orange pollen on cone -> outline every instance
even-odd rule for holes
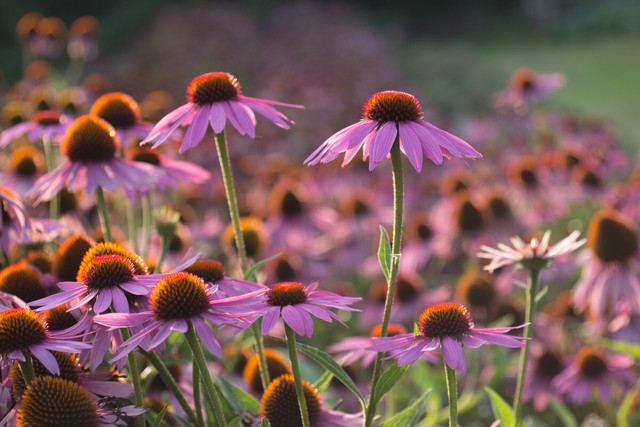
[[[223,72],[212,72],[200,76],[192,80],[187,89],[187,97],[188,101],[199,106],[206,105],[218,102],[234,100],[241,94],[241,87],[238,81],[233,75]]]
[[[136,272],[133,263],[125,257],[117,255],[102,255],[93,258],[86,263],[81,264],[78,274],[78,281],[85,283],[90,289],[102,289],[116,286],[134,279]]]
[[[363,107],[363,119],[373,120],[381,122],[392,122],[417,121],[423,117],[422,109],[419,101],[413,96],[405,92],[393,91],[386,91],[377,93],[370,97]]]
[[[78,118],[74,121],[65,134],[61,146],[61,153],[67,157],[71,162],[106,162],[114,158],[120,147],[120,142],[113,127],[106,121],[99,117],[91,115],[86,115]]]
[[[149,300],[151,309],[158,318],[165,320],[171,320],[188,319],[198,315],[206,311],[210,304],[208,290],[203,280],[197,276],[184,272],[180,272],[167,275],[157,283],[152,292]]]
[[[139,104],[130,96],[121,92],[114,92],[103,95],[95,101],[89,113],[102,118],[116,128],[129,128],[135,125],[140,120],[141,114]]]
[[[429,307],[422,312],[417,322],[420,333],[426,338],[442,337],[446,336],[457,337],[468,332],[472,325],[472,320],[468,311],[464,306],[454,303],[441,303]]]
[[[302,284],[295,282],[284,282],[280,283],[274,284],[267,293],[267,303],[271,305],[284,307],[282,306],[301,304],[307,301],[308,296],[305,288]]]

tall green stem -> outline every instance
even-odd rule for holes
[[[198,425],[204,426],[204,421],[202,409],[201,398],[201,389],[200,372],[197,365],[193,363],[192,370],[192,381],[193,395],[196,414],[198,418]]]
[[[127,354],[127,367],[129,374],[129,381],[133,384],[136,403],[136,406],[141,407],[145,406],[143,400],[144,398],[141,381],[140,370],[135,352],[131,352]],[[146,420],[144,414],[140,414],[135,417],[135,423],[137,427],[144,427],[146,424]],[[128,329],[123,328],[120,329],[123,341],[125,341],[132,337]]]
[[[393,174],[394,208],[393,234],[392,241],[392,259],[390,270],[387,293],[385,303],[380,335],[382,337],[387,336],[392,306],[394,299],[396,288],[402,231],[403,203],[403,177],[401,153],[398,140],[397,138],[391,150],[391,158]],[[372,380],[370,400],[366,412],[365,422],[364,427],[371,427],[376,411],[378,402],[373,400],[374,392],[381,374],[382,368],[382,357],[383,353],[379,352],[375,358]]]
[[[152,211],[151,196],[148,191],[143,198],[142,224],[143,234],[143,238],[142,257],[146,260],[148,256],[150,240],[151,233],[152,215]]]
[[[128,235],[130,242],[131,246],[136,254],[138,254],[137,230],[135,214],[135,207],[134,203],[126,203],[127,224],[128,228]]]
[[[25,357],[25,362],[19,361],[19,364],[24,381],[25,385],[28,386],[36,378],[31,356],[30,350],[23,350],[23,354]]]
[[[526,291],[526,304],[525,321],[526,325],[523,332],[523,337],[527,338],[524,343],[524,347],[521,348],[516,393],[514,397],[514,427],[516,427],[521,423],[522,417],[521,411],[522,403],[522,397],[529,354],[529,344],[533,329],[533,324],[536,308],[536,298],[540,269],[530,269],[529,274],[528,285]]]
[[[220,134],[215,134],[215,138],[218,155],[221,168],[230,215],[235,236],[236,245],[241,264],[241,269],[243,273],[247,271],[248,263],[243,233],[240,224],[240,219],[233,179],[224,130]]]
[[[162,250],[160,258],[154,270],[154,274],[160,273],[162,265],[167,254],[171,243],[171,239],[167,237],[163,237],[162,242]]]
[[[55,154],[49,137],[45,136],[42,138],[45,157],[46,167],[47,165],[47,171],[50,172],[54,170],[56,166],[55,163]],[[50,212],[50,219],[58,219],[60,215],[60,195],[56,194],[49,202]]]
[[[288,348],[295,384],[301,415],[303,427],[310,427],[309,417],[300,370],[297,354],[295,333],[285,322],[285,328]]]
[[[262,386],[265,391],[270,384],[270,380],[266,358],[264,351],[264,344],[262,335],[257,321],[251,326],[256,352],[258,356],[259,368]]]
[[[185,335],[190,348],[192,352],[194,361],[197,365],[206,388],[209,399],[213,407],[218,424],[221,427],[226,427],[227,423],[224,416],[222,405],[212,378],[207,366],[201,343],[190,320],[189,323],[188,329]]]
[[[174,395],[185,412],[193,424],[202,427],[204,426],[204,422],[198,417],[189,404],[179,386],[170,372],[160,358],[155,352],[146,352],[142,350],[141,351],[149,361],[153,365],[164,383]],[[194,383],[194,399],[195,397],[195,381]],[[194,365],[194,373],[197,369]],[[198,404],[198,400],[196,400],[196,405]]]
[[[446,362],[444,364],[445,373],[447,386],[449,402],[449,427],[457,427],[458,425],[457,395],[457,388],[456,371],[448,366]]]
[[[111,226],[107,207],[102,187],[98,186],[96,192],[98,200],[98,207],[101,224],[103,230],[104,238],[106,242],[114,242],[111,231]]]

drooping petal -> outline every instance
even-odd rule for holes
[[[387,122],[380,125],[380,126],[372,137],[369,150],[369,171],[373,170],[378,163],[389,154],[397,135],[397,128],[395,122]]]
[[[421,172],[423,161],[423,150],[419,139],[411,127],[408,122],[402,122],[398,123],[400,147],[418,173]]]
[[[203,138],[208,127],[210,112],[210,106],[206,104],[199,107],[192,121],[188,127],[181,145],[179,152],[181,154],[185,151],[198,145]]]
[[[220,345],[213,332],[209,325],[208,325],[202,320],[198,318],[193,318],[192,321],[195,330],[203,344],[211,354],[215,355],[218,359],[222,359],[222,353]]]

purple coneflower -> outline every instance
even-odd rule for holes
[[[302,422],[293,375],[284,374],[273,380],[263,394],[260,411],[263,416],[268,419],[272,427],[302,427]],[[363,420],[360,415],[343,413],[325,408],[317,390],[306,381],[302,381],[304,396],[309,416],[310,426],[315,427],[351,427],[361,426]]]
[[[264,288],[256,283],[240,279],[233,278],[226,275],[224,267],[220,262],[208,259],[199,259],[184,271],[199,277],[212,289],[217,285],[218,292],[213,293],[215,298],[224,298],[225,294],[228,297],[237,296],[262,289]]]
[[[356,297],[344,297],[328,291],[316,291],[318,283],[314,283],[306,287],[300,283],[294,282],[285,282],[275,284],[269,288],[265,286],[261,292],[262,301],[251,305],[250,308],[263,315],[262,332],[264,336],[274,327],[281,315],[283,320],[292,330],[301,335],[311,338],[313,333],[313,321],[311,315],[331,323],[333,318],[344,325],[337,315],[327,308],[332,308],[350,311],[361,311],[348,306],[363,299]]]
[[[570,235],[550,247],[550,230],[547,230],[540,241],[534,237],[529,243],[525,243],[520,237],[516,236],[511,238],[512,247],[499,243],[496,248],[485,246],[481,246],[482,251],[477,254],[478,258],[490,259],[489,265],[484,266],[484,269],[492,273],[496,270],[504,266],[516,264],[524,268],[531,269],[531,268],[540,269],[546,266],[552,259],[562,255],[570,253],[581,247],[586,241],[586,239],[578,240],[580,233],[579,231],[573,231]]]
[[[212,294],[218,290],[209,288],[202,279],[190,273],[181,272],[167,275],[155,285],[149,299],[149,310],[138,313],[113,313],[95,316],[93,322],[113,328],[120,328],[144,325],[144,327],[124,343],[114,360],[122,359],[144,341],[149,336],[151,341],[143,346],[147,351],[161,345],[173,331],[187,332],[189,323],[193,324],[194,329],[207,349],[218,358],[222,358],[221,348],[207,321],[217,325],[237,323],[247,316],[255,314],[246,309],[250,299],[255,297],[257,293],[249,293],[241,296],[217,300]]]
[[[612,398],[612,391],[608,383],[614,382],[622,391],[636,383],[637,378],[632,369],[634,362],[630,356],[620,354],[608,357],[602,350],[594,347],[583,347],[577,354],[573,362],[556,377],[552,384],[560,391],[568,394],[569,399],[576,404],[585,404],[591,396],[594,389],[598,389],[598,400],[605,402]]]
[[[54,142],[60,139],[67,129],[71,124],[70,118],[56,111],[42,111],[35,114],[30,121],[22,122],[17,124],[12,127],[5,130],[0,134],[0,147],[4,147],[14,140],[26,134],[28,135],[29,141],[34,142],[41,139],[46,138]]]
[[[142,122],[140,108],[137,102],[130,96],[121,92],[112,92],[101,96],[94,102],[89,114],[97,116],[105,120],[114,128],[119,140],[124,147],[129,146],[134,139],[143,139],[148,136],[152,128],[150,124]]]
[[[373,345],[367,348],[374,351],[390,351],[395,357],[399,357],[397,366],[403,366],[413,362],[420,356],[422,352],[432,351],[441,346],[444,361],[451,369],[460,371],[461,375],[466,375],[466,357],[462,346],[476,348],[488,343],[516,349],[525,345],[521,341],[523,337],[503,336],[504,333],[524,326],[497,328],[474,328],[474,324],[468,311],[464,306],[454,303],[443,303],[431,306],[424,310],[417,322],[419,335],[410,334],[403,334],[392,337],[371,338]]]
[[[273,105],[294,108],[303,108],[302,106],[248,97],[241,95],[241,87],[237,79],[229,73],[221,72],[214,72],[200,75],[192,81],[187,89],[187,103],[167,115],[157,123],[149,135],[141,144],[153,143],[153,149],[165,142],[179,126],[188,126],[180,148],[181,153],[199,144],[203,138],[210,124],[216,134],[223,132],[227,118],[241,135],[248,134],[251,138],[255,137],[256,118],[254,112],[261,114],[278,126],[288,130],[292,121],[283,114],[272,107]]]
[[[82,349],[91,347],[89,345],[79,341],[90,321],[87,317],[82,318],[78,323],[70,328],[60,331],[50,331],[46,322],[42,316],[27,308],[19,308],[5,311],[0,313],[0,352],[3,364],[8,364],[10,360],[16,360],[24,362],[29,355],[24,352],[28,352],[41,362],[50,372],[59,375],[60,371],[58,363],[51,352],[55,351],[77,353]]]
[[[374,94],[363,107],[363,117],[361,121],[339,131],[328,139],[305,160],[305,165],[314,165],[318,163],[326,163],[333,160],[341,153],[345,153],[343,166],[350,162],[363,146],[363,160],[369,159],[369,170],[373,170],[380,161],[389,154],[394,143],[398,138],[401,151],[406,155],[416,171],[421,172],[424,155],[438,165],[442,163],[443,156],[448,157],[447,152],[455,157],[481,158],[482,155],[461,139],[422,120],[423,115],[421,105],[415,97],[407,93],[395,91],[386,91]]]
[[[588,257],[585,261],[582,272],[582,276],[573,288],[572,295],[573,306],[579,313],[588,309],[596,318],[611,318],[617,304],[622,301],[627,301],[633,313],[640,314],[640,281],[638,277],[638,235],[634,227],[628,219],[612,210],[604,210],[597,213],[590,222],[587,239]]]
[[[562,73],[539,74],[528,68],[518,68],[512,75],[508,87],[498,93],[495,104],[496,108],[501,109],[509,108],[514,110],[517,114],[523,114],[527,112],[530,105],[540,102],[557,90],[564,86],[565,82],[565,77]]]
[[[158,173],[152,165],[129,161],[117,157],[120,145],[119,140],[113,127],[104,120],[96,116],[84,115],[75,120],[64,136],[61,146],[61,152],[65,158],[63,162],[58,168],[38,179],[29,195],[34,198],[36,204],[50,200],[66,186],[70,192],[83,190],[88,194],[93,193],[99,187],[114,191],[117,183],[129,190],[150,189],[158,178]]]
[[[0,186],[0,247],[5,253],[9,253],[12,243],[29,240],[29,234],[43,230],[42,224],[38,221],[29,217],[26,212],[23,204],[17,195],[10,189],[4,186]]]

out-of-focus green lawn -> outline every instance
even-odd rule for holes
[[[406,45],[399,53],[399,58],[409,78],[418,83],[423,93],[427,95],[426,103],[449,112],[459,111],[472,112],[491,108],[492,95],[506,85],[513,70],[522,66],[529,67],[541,73],[550,72],[563,72],[567,78],[567,85],[553,96],[551,103],[553,107],[566,109],[587,115],[594,115],[609,120],[618,131],[623,145],[636,153],[640,152],[640,36],[620,36],[608,38],[556,40],[545,39],[513,40],[492,40],[421,41]]]

